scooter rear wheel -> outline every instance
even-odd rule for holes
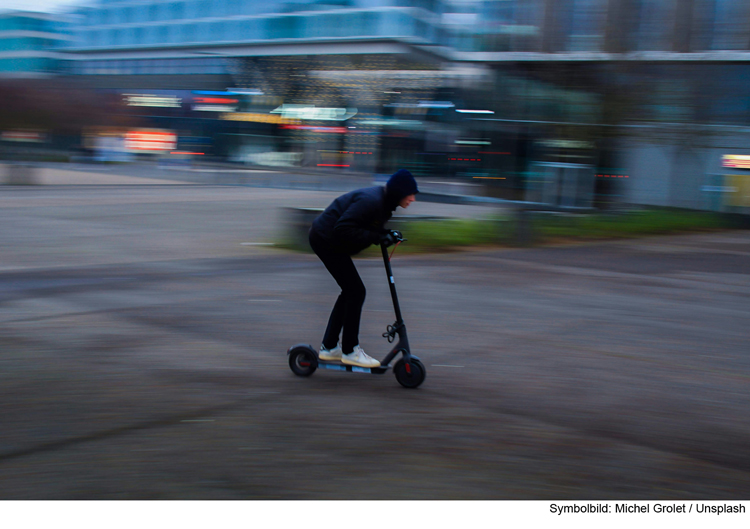
[[[318,366],[318,361],[314,351],[307,347],[296,347],[289,352],[289,364],[291,369],[295,375],[305,377],[312,375],[316,370]]]
[[[425,380],[426,374],[426,370],[421,361],[414,357],[412,357],[408,363],[402,358],[394,365],[393,370],[395,376],[397,380],[403,387],[412,389],[418,387]]]

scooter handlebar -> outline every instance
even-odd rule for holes
[[[386,247],[390,246],[394,244],[406,241],[401,232],[397,230],[390,230],[381,240],[381,245],[384,245]]]

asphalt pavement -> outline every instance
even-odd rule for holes
[[[412,348],[427,367],[427,380],[416,391],[402,388],[390,372],[380,376],[319,371],[309,378],[295,377],[287,365],[286,348],[299,342],[318,346],[337,287],[314,255],[275,249],[283,206],[324,207],[339,191],[205,185],[116,185],[0,186],[0,425],[0,499],[745,499],[750,497],[750,364],[749,355],[750,233],[739,231],[531,249],[488,249],[433,255],[394,255],[392,265]],[[372,356],[384,357],[389,345],[380,336],[394,319],[383,264],[377,257],[356,260],[367,289],[360,343]],[[416,203],[419,214],[478,216],[488,211],[467,206]]]

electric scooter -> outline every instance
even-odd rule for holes
[[[290,367],[294,374],[303,377],[311,376],[319,368],[340,371],[376,374],[382,374],[388,371],[390,364],[400,352],[401,357],[393,366],[393,371],[398,383],[407,388],[417,388],[424,380],[426,376],[426,369],[422,362],[410,352],[408,339],[397,296],[390,260],[386,243],[380,243],[396,317],[395,324],[387,326],[387,330],[383,335],[391,344],[398,335],[398,340],[395,345],[382,361],[379,367],[369,368],[345,365],[340,362],[320,360],[316,351],[311,345],[299,344],[292,346],[287,352]],[[390,232],[396,237],[396,246],[405,241],[400,232],[394,230]]]

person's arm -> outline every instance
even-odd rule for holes
[[[379,243],[382,236],[382,228],[379,226],[371,226],[371,223],[375,221],[379,218],[379,210],[380,206],[377,201],[365,196],[363,196],[353,201],[340,217],[336,223],[333,230],[334,239],[340,243],[345,244],[370,245]]]

